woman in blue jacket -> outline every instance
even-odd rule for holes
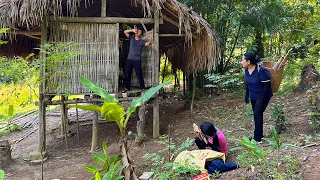
[[[273,95],[272,93],[271,84],[270,80],[271,80],[270,74],[267,69],[259,64],[260,58],[252,52],[246,52],[242,58],[241,64],[245,69],[246,89],[246,93],[245,100],[246,104],[249,103],[249,99],[250,97],[252,107],[254,114],[255,129],[254,130],[254,137],[255,141],[260,142],[263,137],[263,114],[270,100]]]

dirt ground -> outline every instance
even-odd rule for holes
[[[240,94],[232,93],[227,93],[212,97],[207,96],[197,100],[193,115],[184,108],[184,101],[173,95],[168,95],[167,98],[161,100],[160,109],[160,134],[168,134],[168,125],[171,124],[171,134],[173,141],[177,138],[181,138],[185,140],[187,137],[194,138],[192,124],[194,123],[201,124],[204,120],[213,122],[217,127],[223,131],[227,138],[231,137],[242,138],[244,135],[251,136],[253,131],[252,122],[245,122],[244,117],[244,105],[243,98]],[[302,179],[311,180],[319,179],[320,173],[320,167],[318,163],[320,160],[320,135],[313,134],[307,114],[309,101],[306,94],[302,93],[299,94],[296,93],[279,97],[273,97],[265,115],[265,123],[264,125],[265,135],[269,135],[268,126],[274,122],[269,121],[270,112],[274,104],[279,102],[285,105],[285,113],[291,124],[280,136],[283,142],[300,145],[315,145],[299,150],[289,148],[285,149],[285,155],[289,155],[300,159],[301,163],[300,169],[297,173]],[[92,176],[84,170],[84,164],[93,165],[90,152],[92,125],[80,126],[80,144],[77,143],[77,137],[74,135],[68,138],[68,151],[64,139],[59,139],[59,130],[60,116],[52,115],[47,117],[47,149],[49,153],[49,159],[43,164],[44,180],[58,179],[62,180],[75,179],[88,179]],[[30,180],[41,179],[41,165],[37,164],[31,164],[24,160],[37,146],[37,131],[30,136],[22,141],[12,146],[12,154],[14,161],[4,170],[7,172],[5,179],[10,180]],[[146,137],[143,144],[139,147],[133,140],[129,140],[130,155],[134,161],[138,176],[144,171],[150,171],[150,163],[141,157],[146,153],[157,152],[164,149],[164,145],[159,143],[157,139],[152,139],[152,106],[150,103],[147,107]],[[119,138],[119,131],[115,123],[101,123],[99,126],[99,142],[108,141],[109,153],[113,154],[118,152],[118,147],[117,142]],[[243,179],[246,177],[255,176],[256,173],[246,168],[240,168],[236,170],[222,174],[220,179]],[[136,132],[136,127],[137,117],[135,113],[131,119],[128,126],[128,131]],[[4,137],[12,141],[23,132],[16,132]],[[229,153],[226,160],[236,162],[237,153]],[[76,133],[76,124],[70,124],[72,134]],[[89,112],[85,112],[86,118],[90,119],[94,116]],[[228,141],[229,148],[235,147],[235,142]],[[308,135],[312,136],[311,140],[305,144]],[[74,117],[74,111],[69,110],[70,117]]]

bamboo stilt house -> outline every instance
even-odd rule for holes
[[[219,40],[216,33],[202,17],[177,0],[54,0],[50,1],[44,0],[0,0],[0,28],[10,28],[10,32],[4,37],[11,39],[8,44],[0,47],[0,55],[13,56],[28,54],[41,44],[74,42],[79,45],[73,50],[85,52],[61,64],[57,64],[57,68],[69,63],[76,63],[80,66],[71,66],[68,73],[52,78],[58,85],[53,87],[50,82],[44,82],[40,87],[39,147],[38,151],[45,150],[45,107],[50,104],[44,100],[46,95],[65,95],[67,90],[69,94],[90,94],[91,92],[80,84],[79,77],[83,76],[91,80],[111,93],[118,93],[121,85],[121,75],[128,53],[128,41],[122,32],[129,26],[144,24],[147,30],[153,32],[153,47],[144,48],[142,58],[143,71],[147,87],[159,84],[159,63],[161,55],[166,55],[175,70],[180,69],[186,74],[198,71],[206,70],[211,71],[215,66],[217,61],[220,57]],[[154,136],[159,135],[159,107],[157,98],[155,98],[154,109]],[[57,71],[53,69],[42,69],[42,75]]]

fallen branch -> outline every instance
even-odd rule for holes
[[[303,148],[315,146],[318,146],[320,144],[314,143],[312,144],[311,144],[303,146]]]

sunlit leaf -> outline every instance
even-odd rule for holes
[[[143,93],[141,97],[138,98],[133,100],[130,104],[129,108],[127,109],[126,118],[124,124],[125,128],[126,126],[128,121],[132,113],[136,111],[135,110],[145,102],[147,101],[163,87],[170,83],[170,81],[167,81],[155,87],[153,87],[149,89],[144,93]]]
[[[246,147],[238,146],[240,147],[235,147],[230,149],[229,151],[231,152],[234,151],[243,150],[247,150],[247,148]]]
[[[101,177],[99,172],[96,172],[95,175],[95,180],[101,180]]]
[[[13,105],[9,105],[8,112],[8,118],[11,118],[13,116],[13,112],[14,110]]]
[[[110,95],[107,91],[91,82],[91,81],[83,77],[80,77],[80,81],[84,86],[92,91],[96,94],[100,96],[101,96],[102,100],[105,102],[117,102],[118,104],[118,101],[114,96]]]
[[[281,143],[280,145],[280,140],[277,132],[275,128],[273,127],[275,126],[270,125],[270,130],[272,134],[274,139],[275,139],[275,143],[276,142],[278,147],[280,147]]]
[[[94,154],[93,157],[94,162],[97,163],[104,162],[105,158],[105,156],[100,154]]]
[[[100,113],[101,109],[101,107],[95,104],[90,104],[92,105],[68,105],[68,108],[78,108],[84,110],[88,110],[98,112]]]
[[[5,175],[5,172],[4,171],[0,169],[0,180],[3,180]]]
[[[104,156],[106,156],[107,158],[108,154],[107,143],[104,141],[103,140],[102,146],[104,154]]]
[[[87,165],[86,164],[85,168],[88,172],[93,173],[97,172],[98,170],[96,167]]]

